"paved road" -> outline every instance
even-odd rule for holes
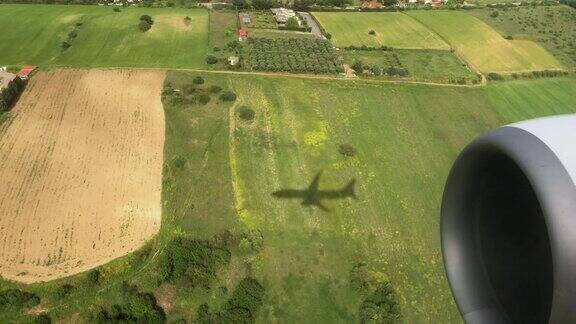
[[[309,27],[311,27],[311,33],[318,37],[322,39],[326,39],[324,35],[322,33],[320,28],[316,22],[311,16],[310,13],[306,12],[298,12],[306,21]]]

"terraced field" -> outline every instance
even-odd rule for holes
[[[0,30],[8,31],[0,34],[0,61],[4,65],[14,65],[33,64],[43,66],[90,67],[184,67],[195,68],[203,66],[208,44],[208,12],[204,10],[190,9],[123,8],[120,12],[113,12],[111,7],[90,6],[18,5],[4,5],[0,6]],[[144,14],[151,15],[155,22],[151,30],[144,33],[138,29],[139,17]],[[61,45],[72,31],[78,35],[69,42],[72,46],[64,50]],[[189,24],[184,23],[185,16],[192,18]]]
[[[379,47],[383,45],[398,48],[423,49],[449,49],[449,45],[444,42],[440,37],[413,19],[401,13],[358,13],[348,12],[344,13],[332,12],[315,12],[313,14],[318,20],[324,29],[333,36],[331,40],[336,47],[367,45]],[[370,30],[375,30],[375,35],[369,35]]]
[[[536,43],[528,40],[507,40],[487,24],[480,20],[464,12],[452,11],[415,11],[408,11],[407,14],[433,30],[443,37],[467,62],[483,73],[491,72],[505,73],[538,70],[555,69],[564,69],[563,65],[545,49]]]

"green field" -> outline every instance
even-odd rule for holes
[[[576,68],[576,9],[566,6],[539,6],[510,8],[506,10],[489,9],[468,11],[473,15],[481,19],[492,26],[504,36],[511,36],[515,39],[522,39],[531,40],[540,44],[545,48],[567,67]],[[490,16],[495,12],[499,15],[495,17]]]
[[[199,68],[203,66],[208,44],[208,11],[196,9],[173,9],[123,8],[121,12],[113,12],[111,7],[93,6],[16,5],[0,5],[0,30],[7,31],[0,34],[0,63],[6,65],[36,64],[44,67],[55,66],[80,67],[181,67]],[[139,17],[144,14],[152,16],[155,22],[151,30],[144,33],[138,30]],[[72,46],[64,51],[61,45],[79,21],[83,24],[77,28],[78,36],[71,42]],[[193,19],[188,26],[183,22],[186,15]]]
[[[192,104],[183,97],[186,92],[194,96],[201,90],[185,91],[197,74],[173,72],[168,75],[169,88],[182,91],[165,91],[166,135],[163,192],[163,226],[157,239],[146,249],[99,268],[103,276],[96,287],[88,285],[84,274],[47,283],[21,287],[39,294],[44,309],[53,317],[68,321],[86,320],[102,306],[108,309],[114,303],[123,303],[123,281],[138,286],[140,291],[153,292],[158,300],[171,303],[168,321],[180,319],[194,320],[199,306],[206,302],[212,310],[221,308],[241,279],[250,276],[262,283],[266,291],[264,301],[256,315],[258,322],[358,322],[360,304],[368,293],[354,289],[350,281],[353,266],[363,263],[372,282],[390,281],[396,290],[405,323],[461,323],[444,275],[439,244],[439,210],[444,181],[457,154],[470,140],[494,127],[528,118],[576,111],[576,78],[562,78],[506,82],[476,88],[367,82],[205,73],[203,89],[216,85],[237,92],[238,98],[233,104],[220,101],[214,93],[207,105]],[[263,247],[251,252],[244,252],[241,246],[231,248],[231,260],[206,287],[195,287],[186,282],[168,284],[159,282],[160,260],[167,254],[166,245],[175,235],[204,239],[227,230],[236,236],[256,231],[263,235]],[[358,200],[348,199],[325,201],[328,211],[302,206],[300,201],[274,198],[271,194],[278,189],[297,189],[306,187],[318,171],[323,171],[319,189],[336,189],[355,178]],[[24,312],[2,311],[0,317],[1,322],[24,320]],[[256,112],[251,123],[238,118],[239,107],[246,105]],[[69,296],[57,298],[54,292],[65,282],[76,287]],[[356,148],[356,157],[345,157],[338,152],[338,145],[346,143]],[[0,282],[0,289],[17,286],[12,283]]]
[[[449,49],[449,47],[439,36],[408,16],[401,13],[358,13],[348,12],[344,13],[330,12],[315,12],[314,15],[326,31],[332,35],[331,40],[335,46],[340,47],[365,45],[378,47],[382,45],[397,48],[424,49]],[[370,30],[375,30],[375,35],[369,35]]]
[[[365,64],[372,66],[377,65],[382,68],[393,66],[406,68],[409,73],[409,78],[413,80],[439,82],[445,82],[463,80],[470,82],[477,79],[476,75],[461,61],[454,54],[447,50],[422,50],[398,49],[400,50],[384,51],[342,50],[341,53],[346,63],[351,65],[358,60]]]
[[[505,73],[538,70],[555,69],[562,69],[563,65],[542,47],[534,42],[526,40],[508,40],[484,22],[464,12],[452,11],[415,11],[406,13],[442,36],[466,61],[481,72],[496,72]]]

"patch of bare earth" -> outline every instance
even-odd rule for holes
[[[81,272],[102,264],[135,250],[158,232],[161,221],[161,191],[164,133],[164,115],[160,97],[165,72],[155,71],[104,70],[57,70],[38,73],[31,82],[15,108],[14,116],[0,131],[0,275],[6,278],[27,283],[50,280]]]

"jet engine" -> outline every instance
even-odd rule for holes
[[[462,151],[452,168],[445,187],[441,213],[442,250],[447,276],[457,305],[466,323],[576,323],[576,114],[531,120],[502,127],[479,138]]]

